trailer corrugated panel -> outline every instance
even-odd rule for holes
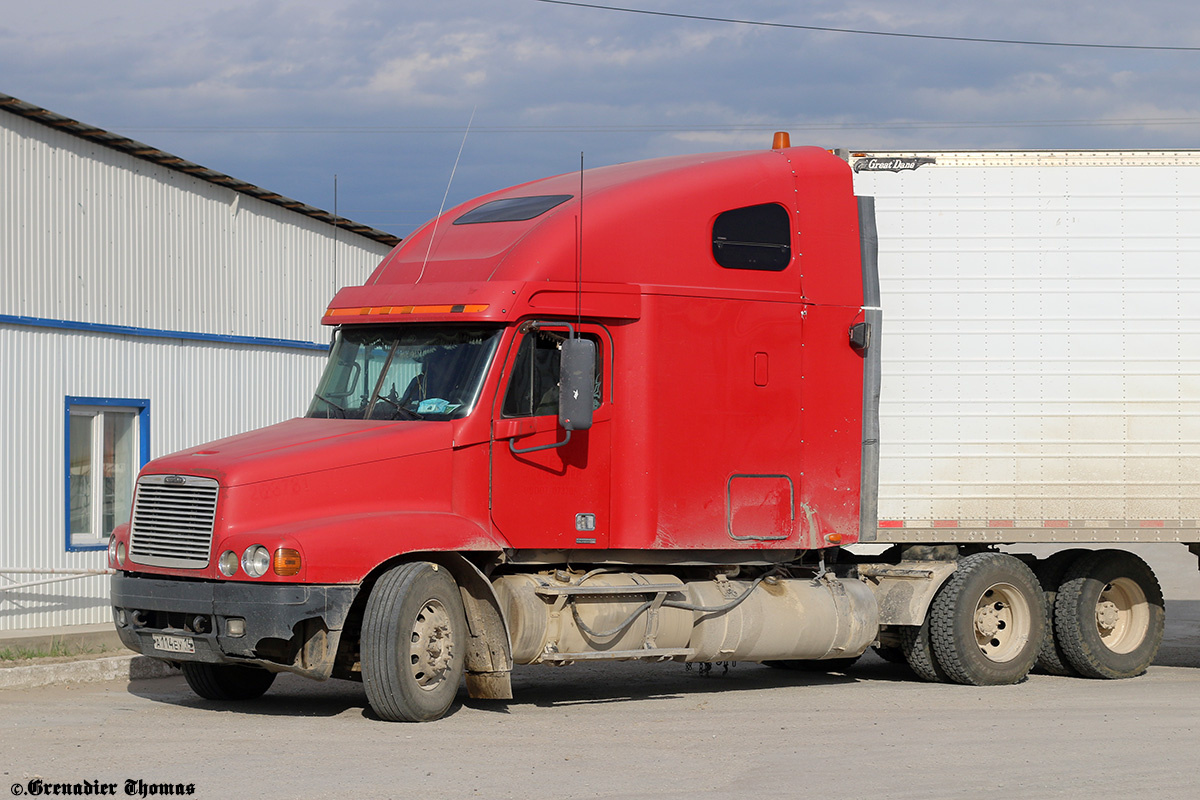
[[[873,153],[852,155],[857,193],[876,196],[883,314],[879,541],[1197,541],[1200,504],[1200,154],[1182,153]]]

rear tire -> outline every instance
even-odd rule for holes
[[[361,639],[361,660],[364,687],[372,709],[383,719],[391,721],[430,721],[443,717],[454,701],[463,677],[466,629],[465,615],[459,587],[448,572],[429,562],[415,562],[401,565],[383,574],[372,590],[365,607]]]
[[[1080,549],[1059,551],[1036,563],[1033,569],[1041,584],[1046,602],[1048,617],[1047,632],[1040,650],[1036,667],[1047,674],[1072,677],[1080,675],[1069,663],[1058,641],[1054,622],[1056,597],[1066,573],[1079,558],[1088,555],[1091,551]]]
[[[931,645],[930,632],[930,622],[928,618],[921,626],[906,626],[901,631],[902,646],[901,651],[910,669],[921,679],[928,682],[942,683],[949,682],[950,678],[940,665]]]
[[[1092,678],[1113,679],[1133,677],[1146,671],[1156,655],[1163,636],[1165,617],[1162,591],[1151,569],[1143,560],[1129,552],[1117,550],[1101,550],[1079,559],[1068,571],[1058,592],[1055,605],[1055,624],[1056,636],[1067,660],[1081,675]]]
[[[180,667],[186,681],[193,692],[204,699],[216,701],[242,701],[254,699],[263,695],[274,682],[276,674],[267,670],[253,667],[237,665],[225,665],[197,662],[183,662]]]
[[[1015,684],[1026,677],[1036,661],[1046,633],[1046,610],[1041,586],[1031,570],[1017,558],[1007,554],[984,552],[962,558],[958,567],[934,600],[930,613],[930,639],[937,662],[950,678],[957,683],[980,686]]]

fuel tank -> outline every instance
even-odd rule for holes
[[[492,582],[503,607],[512,642],[514,662],[523,664],[604,658],[667,658],[690,662],[753,661],[838,658],[860,655],[875,639],[878,628],[878,610],[874,594],[860,581],[826,575],[818,579],[769,576],[758,580],[736,580],[723,575],[703,580],[683,580],[675,575],[620,572],[598,572],[570,575],[560,572],[502,575]]]

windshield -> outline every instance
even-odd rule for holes
[[[477,401],[486,369],[494,353],[501,334],[501,328],[442,326],[373,327],[339,329],[332,346],[328,363],[306,417],[397,420],[446,420],[465,416]]]

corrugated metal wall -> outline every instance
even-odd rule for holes
[[[335,231],[330,225],[200,179],[176,172],[9,114],[0,114],[0,275],[0,313],[103,324],[325,342],[319,323],[320,313],[338,287],[362,281],[388,250],[387,246],[343,230]]]
[[[0,113],[0,314],[162,330],[320,342],[328,341],[318,319],[336,288],[364,280],[389,247],[339,230],[335,271],[333,227],[256,199],[128,156],[8,114]],[[105,567],[104,551],[66,551],[64,402],[67,396],[148,399],[151,404],[150,457],[303,414],[325,358],[324,351],[32,327],[0,322],[0,365],[5,375],[0,393],[0,568],[97,569]],[[106,577],[91,577],[0,593],[0,631],[109,622]],[[42,576],[10,575],[0,583],[26,582]]]

